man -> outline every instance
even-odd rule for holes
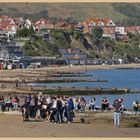
[[[101,105],[102,113],[106,108],[109,112],[109,102],[107,98],[105,96],[102,100]]]
[[[74,111],[73,113],[74,106],[72,98],[71,99],[68,95],[66,98],[66,106],[65,110],[67,118],[67,122],[70,124],[72,121],[73,123]]]
[[[114,116],[114,127],[120,127],[120,113],[122,106],[122,101],[124,100],[118,99],[116,100],[115,100],[113,104]]]
[[[58,95],[57,98],[57,122],[58,122],[62,123],[63,121],[63,106],[61,97]]]

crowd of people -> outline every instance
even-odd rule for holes
[[[19,108],[19,99],[17,95],[11,96],[12,95],[7,95],[5,98],[2,94],[0,97],[0,107],[2,111],[9,111],[10,109],[14,111],[14,110],[18,110]]]
[[[75,112],[85,112],[88,106],[88,111],[94,111],[100,109],[102,112],[106,110],[108,111],[112,109],[113,111],[114,109],[114,122],[116,127],[117,125],[117,118],[119,121],[119,114],[124,108],[122,99],[118,99],[114,101],[114,102],[111,108],[109,102],[109,101],[105,96],[101,101],[101,108],[96,107],[96,99],[95,97],[91,97],[90,101],[88,103],[84,97],[80,97],[76,96],[72,98],[73,97],[67,96],[49,96],[40,92],[38,94],[30,95],[30,94],[25,96],[22,105],[18,103],[20,103],[20,99],[15,95],[13,96],[9,95],[5,97],[4,96],[0,96],[0,106],[2,111],[17,110],[21,111],[22,113],[23,121],[28,121],[31,119],[46,119],[51,123],[62,123],[66,122],[68,123],[72,123],[75,116]],[[138,114],[140,105],[138,101],[134,101],[132,105],[134,110],[135,114]],[[118,121],[118,125],[119,127],[119,123]]]

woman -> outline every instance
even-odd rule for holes
[[[10,107],[12,110],[12,98],[10,94],[8,97],[7,95],[7,98],[5,100],[6,105],[6,109],[8,112]]]
[[[15,95],[12,100],[13,108],[13,110],[18,110],[19,103],[19,99],[18,99],[17,95]]]
[[[54,123],[56,123],[56,119],[57,107],[57,101],[55,96],[53,98],[52,96],[52,101],[51,112],[50,110],[51,114],[50,112],[49,122]]]
[[[89,109],[90,111],[94,111],[95,109],[95,102],[96,100],[93,96],[90,100],[89,105]]]
[[[83,97],[81,97],[79,102],[80,110],[81,112],[85,112],[86,102],[85,98]]]
[[[0,96],[0,102],[1,110],[4,111],[5,111],[5,107],[4,96]]]
[[[78,111],[78,96],[75,96],[73,100],[74,106],[74,110],[77,111]]]
[[[133,101],[133,104],[132,104],[134,112],[135,112],[135,115],[138,114],[139,102],[137,101]]]

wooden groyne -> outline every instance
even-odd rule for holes
[[[41,91],[46,94],[53,95],[68,95],[72,96],[77,95],[89,95],[106,94],[122,94],[129,93],[129,90],[128,89],[124,89],[108,88],[91,88],[85,87],[81,88],[73,87],[59,87],[61,86],[53,87],[49,87],[45,86],[43,87],[35,86],[37,87],[29,86],[23,86],[25,87],[20,87],[16,88],[14,87],[9,88],[3,87],[0,88],[0,93],[10,93],[15,94],[13,93],[17,94],[21,93],[25,94],[30,93],[39,93],[37,92]]]

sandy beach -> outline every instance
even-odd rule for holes
[[[119,128],[114,128],[113,124],[112,113],[99,113],[97,118],[96,114],[95,117],[91,118],[94,119],[89,123],[81,123],[79,118],[75,119],[73,124],[50,124],[46,121],[38,121],[22,122],[22,120],[21,116],[17,115],[12,115],[0,114],[1,125],[0,126],[0,136],[3,137],[140,137],[140,133],[139,132],[140,128],[132,127],[127,126],[125,122],[122,121],[121,123],[121,127]]]
[[[121,127],[119,128],[114,128],[113,124],[112,113],[113,115],[112,111],[109,115],[109,119],[106,115],[106,113],[100,114],[101,117],[93,115],[91,119],[90,123],[82,123],[80,122],[80,118],[76,117],[73,124],[50,124],[46,121],[36,121],[24,122],[22,121],[22,117],[18,115],[9,115],[0,113],[0,123],[1,121],[0,130],[0,136],[3,137],[140,137],[140,132],[139,134],[140,127],[134,127],[128,126],[126,122],[124,121],[121,122]],[[27,69],[5,70],[1,70],[0,73],[0,78],[9,80],[9,79],[13,82],[21,76],[21,78],[26,77],[26,76],[29,78],[36,75],[43,75],[41,76],[51,75],[52,73],[63,72],[84,72],[87,70],[109,69],[116,69],[121,68],[123,69],[140,68],[140,64],[126,64],[124,65],[104,65],[82,66],[63,66],[59,67],[57,66],[47,67],[35,69]],[[4,83],[0,83],[3,84],[8,87],[6,89],[0,88],[1,93],[6,93],[10,93],[12,88],[14,92],[18,92],[13,88],[16,84]],[[21,93],[24,92],[23,90]]]
[[[55,66],[57,65],[53,66],[33,69],[22,69],[4,70],[0,70],[0,81],[3,82],[14,82],[18,79],[25,79],[27,81],[32,81],[37,80],[43,77],[48,76],[52,76],[54,74],[58,73],[62,74],[69,73],[73,73],[86,72],[90,70],[96,70],[117,69],[138,69],[140,68],[140,64],[123,64],[121,65],[96,65],[78,66]]]

